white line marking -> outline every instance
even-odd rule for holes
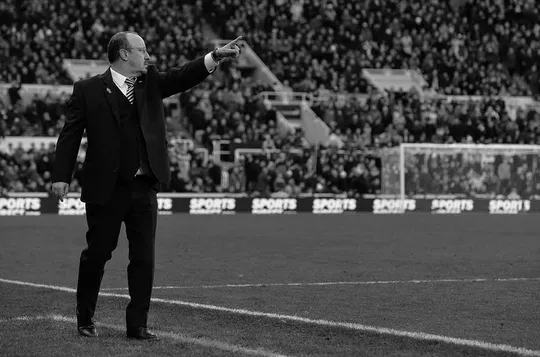
[[[65,292],[76,293],[76,289],[65,287],[52,285],[42,284],[38,284],[27,282],[14,280],[2,279],[0,277],[0,282],[3,282],[9,284],[26,286],[38,288],[43,288],[53,290],[61,291]]]
[[[262,349],[253,349],[240,346],[221,341],[213,340],[205,338],[195,338],[182,334],[166,331],[153,330],[158,336],[168,338],[180,342],[197,345],[208,348],[216,349],[236,353],[240,353],[253,356],[272,357],[287,357],[286,355],[278,354],[277,353]],[[97,322],[96,325],[118,331],[125,332],[125,327],[120,325],[103,323]],[[63,322],[76,323],[76,319],[60,315],[51,315],[50,319]]]
[[[470,278],[468,279],[435,279],[413,280],[400,280],[378,281],[354,281],[320,282],[280,283],[264,283],[242,284],[203,285],[195,286],[157,286],[152,289],[156,290],[177,289],[205,289],[228,288],[270,287],[291,286],[324,286],[347,285],[381,285],[404,284],[425,284],[448,283],[464,283],[487,282],[507,282],[530,281],[540,281],[540,278],[494,278],[490,279],[484,278]],[[129,288],[102,288],[101,291],[127,291]]]
[[[6,323],[18,321],[26,321],[24,322],[31,321],[47,319],[47,317],[38,315],[39,316],[20,316],[12,318],[2,319],[0,319],[0,323]]]
[[[221,350],[236,353],[240,353],[253,356],[272,357],[289,357],[286,355],[278,354],[261,348],[255,349],[248,348],[216,340],[213,340],[205,338],[195,338],[182,334],[166,331],[152,330],[159,336],[174,340],[180,342],[197,345],[208,348]],[[18,321],[23,321],[25,322],[43,320],[51,320],[59,322],[76,323],[76,319],[60,315],[53,314],[48,316],[43,316],[39,315],[35,316],[22,316],[5,319],[0,319],[0,323],[4,323]],[[125,327],[119,325],[96,322],[97,326],[106,328],[118,331],[125,332]]]
[[[478,348],[492,351],[513,353],[523,356],[529,356],[540,357],[540,350],[534,350],[503,344],[498,344],[477,340],[457,338],[441,335],[393,329],[389,328],[366,325],[355,323],[339,322],[321,319],[313,319],[296,316],[230,308],[213,305],[194,303],[185,301],[156,298],[151,298],[152,302],[173,305],[224,312],[241,315],[297,322],[328,327],[335,327],[364,332],[369,332],[378,334],[405,337],[412,339],[424,341],[433,341],[462,346]],[[38,284],[14,280],[0,279],[0,282],[17,285],[44,288],[67,292],[75,292],[75,289],[43,284]],[[100,293],[100,296],[130,299],[129,295],[112,293]]]

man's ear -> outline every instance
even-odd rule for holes
[[[122,61],[127,61],[128,57],[127,50],[125,49],[120,49],[119,51],[119,55],[120,59],[124,60]]]

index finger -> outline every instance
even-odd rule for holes
[[[238,36],[237,38],[226,45],[226,47],[235,45],[238,41],[242,39],[242,36]]]

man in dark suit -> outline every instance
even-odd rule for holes
[[[62,199],[67,194],[83,134],[86,129],[87,149],[81,180],[82,191],[81,199],[86,205],[86,216],[88,227],[86,235],[87,246],[81,253],[77,289],[77,307],[76,311],[78,332],[83,336],[96,337],[97,332],[93,319],[105,265],[117,245],[121,224],[125,223],[129,247],[128,284],[131,299],[126,310],[127,337],[147,340],[158,338],[146,328],[154,275],[154,254],[157,217],[157,201],[156,194],[160,183],[169,183],[170,173],[163,105],[162,100],[174,94],[187,90],[201,82],[212,72],[223,58],[239,56],[238,38],[228,44],[182,66],[159,72],[156,67],[149,64],[150,58],[143,39],[134,32],[120,32],[113,36],[108,45],[109,69],[101,75],[76,82],[68,106],[68,117],[58,139],[53,177],[53,193]]]

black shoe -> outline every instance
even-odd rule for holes
[[[138,328],[131,328],[127,330],[127,337],[142,340],[158,340],[158,336],[157,335],[152,333],[145,327],[142,327]]]
[[[78,326],[78,332],[81,336],[88,337],[97,337],[98,335],[97,331],[96,326],[92,324],[93,325],[82,326]]]

